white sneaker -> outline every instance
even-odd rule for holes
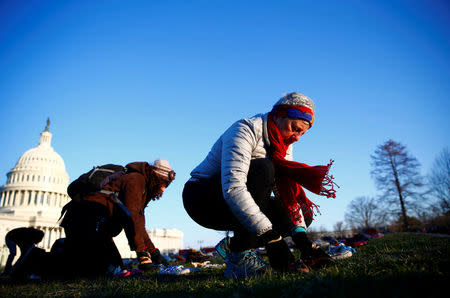
[[[332,259],[337,260],[344,259],[352,256],[353,254],[352,250],[350,249],[342,243],[336,246],[330,246],[328,249],[328,253],[331,257]]]
[[[192,272],[199,271],[200,268],[186,268],[181,265],[177,265],[179,266],[167,266],[169,267],[161,266],[159,268],[159,274],[176,275],[184,275],[188,274]]]

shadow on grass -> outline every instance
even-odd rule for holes
[[[269,297],[389,297],[442,297],[447,290],[450,262],[450,239],[435,238],[424,235],[396,234],[374,240],[364,247],[359,248],[355,256],[338,262],[332,267],[307,274],[280,274],[268,273],[256,278],[237,280],[224,279],[224,269],[210,269],[183,276],[160,275],[155,272],[129,278],[103,278],[91,280],[87,279],[60,281],[46,281],[18,284],[4,283],[0,284],[0,296],[79,297],[105,296],[162,297]]]

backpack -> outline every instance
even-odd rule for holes
[[[111,164],[107,164],[105,165],[97,166],[88,172],[83,174],[73,182],[69,184],[67,191],[68,195],[73,199],[78,199],[85,195],[98,192],[102,190],[105,185],[119,178],[127,172],[127,168],[119,165]]]
[[[119,165],[111,164],[107,164],[105,165],[97,166],[88,172],[83,174],[78,178],[69,184],[67,191],[68,195],[73,200],[69,202],[62,208],[60,217],[58,221],[61,227],[65,227],[67,222],[71,222],[71,214],[67,211],[71,210],[73,205],[83,199],[83,196],[100,192],[107,194],[108,199],[112,201],[118,208],[120,217],[128,239],[133,239],[135,232],[131,213],[123,203],[118,198],[118,194],[107,190],[102,190],[105,185],[119,178],[128,172],[133,172],[133,170]],[[121,227],[114,236],[117,236],[123,227]],[[134,248],[133,244],[130,243],[130,247]]]

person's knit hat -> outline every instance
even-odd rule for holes
[[[277,103],[273,106],[272,112],[277,115],[291,118],[296,119],[300,119],[308,121],[311,127],[314,121],[314,112],[315,106],[313,101],[308,97],[300,93],[292,92],[294,93],[289,93],[280,98]]]
[[[154,169],[155,173],[159,175],[162,179],[166,180],[168,183],[172,182],[175,178],[175,173],[172,168],[170,164],[167,160],[163,159],[156,159],[153,164]]]

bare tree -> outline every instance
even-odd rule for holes
[[[450,211],[450,153],[448,148],[444,148],[435,160],[430,174],[428,178],[430,186],[432,193],[438,200],[443,213]]]
[[[320,239],[320,233],[317,228],[313,227],[308,227],[308,235],[311,240],[315,240]]]
[[[328,231],[326,227],[322,225],[321,225],[319,229],[319,233],[324,234],[328,233]]]
[[[343,235],[344,227],[344,223],[343,221],[339,221],[335,223],[334,229],[337,235],[339,235],[339,237],[342,237]]]
[[[345,214],[345,219],[350,227],[353,229],[360,229],[370,227],[375,227],[381,224],[385,219],[385,215],[380,209],[376,203],[376,199],[369,197],[358,197],[352,200],[347,207],[347,211]]]
[[[407,151],[405,146],[392,140],[389,140],[383,144],[378,146],[373,155],[371,155],[373,169],[371,174],[374,179],[378,189],[383,191],[380,202],[382,202],[387,213],[403,218],[403,229],[408,230],[408,223],[407,210],[418,210],[417,205],[419,202],[419,198],[423,198],[423,194],[418,191],[423,185],[423,179],[419,173],[420,165],[416,158],[410,155]]]

